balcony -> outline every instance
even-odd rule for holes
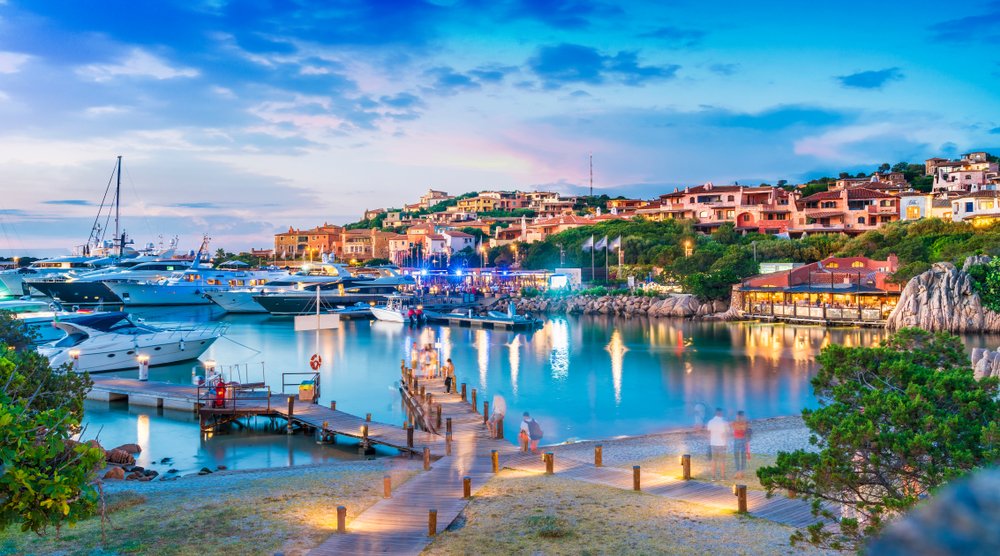
[[[894,206],[888,206],[868,205],[867,210],[868,214],[875,215],[895,215],[899,213],[898,207]]]

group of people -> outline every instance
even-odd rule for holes
[[[413,342],[411,348],[411,368],[419,371],[424,378],[438,378],[441,374],[445,373],[445,367],[451,365],[453,374],[453,368],[450,357],[444,366],[439,366],[439,354],[432,344],[425,344],[422,348],[418,348],[417,342]]]
[[[518,435],[519,446],[522,452],[538,453],[538,443],[544,436],[541,426],[530,416],[529,412],[523,412]],[[497,392],[493,397],[490,403],[491,415],[487,422],[487,428],[491,438],[496,438],[498,434],[498,429],[507,412],[507,403],[502,393]]]
[[[716,408],[714,417],[707,422],[704,426],[708,433],[709,441],[709,450],[708,455],[712,463],[712,474],[713,480],[726,479],[726,461],[729,445],[732,444],[735,469],[735,478],[743,478],[747,467],[747,463],[751,456],[750,447],[750,442],[752,430],[743,410],[737,411],[735,420],[730,422],[725,419],[721,408]],[[696,407],[696,428],[700,428],[702,423],[698,416],[698,411]]]

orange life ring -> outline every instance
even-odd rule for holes
[[[310,367],[314,370],[318,370],[322,364],[322,357],[318,354],[313,354],[310,359]]]

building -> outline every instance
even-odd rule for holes
[[[949,197],[937,194],[912,191],[903,193],[899,196],[900,210],[900,220],[909,221],[934,217],[952,221],[952,203]]]
[[[1000,173],[1000,166],[995,162],[991,162],[991,156],[985,152],[965,153],[960,160],[951,160],[936,158],[926,160],[925,165],[928,175],[934,175],[933,187],[935,191],[949,191],[972,192],[991,188]]]
[[[893,195],[872,189],[858,187],[833,191],[820,192],[798,200],[795,221],[789,231],[793,233],[843,233],[851,235],[857,235],[876,228],[884,224],[900,219],[899,198]]]
[[[716,186],[710,183],[660,196],[659,204],[636,209],[635,215],[655,220],[676,219],[689,219],[697,221],[696,228],[709,234],[728,222],[734,224],[737,229],[765,233],[781,233],[789,231],[796,208],[795,201],[799,193],[791,193],[783,189],[769,186],[742,186],[738,185]]]
[[[325,223],[321,226],[306,230],[299,230],[289,227],[288,231],[275,234],[274,241],[274,252],[279,259],[284,260],[300,258],[314,258],[318,260],[323,254],[337,253],[340,249],[340,243],[343,227]]]
[[[977,227],[985,227],[1000,222],[1000,191],[994,190],[984,190],[960,195],[951,200],[952,212],[952,220],[956,222],[968,222]]]
[[[463,232],[455,230],[443,230],[440,234],[446,241],[446,248],[451,255],[467,248],[476,249],[476,239],[473,235]]]
[[[883,323],[899,299],[901,285],[890,280],[899,265],[897,256],[891,255],[883,261],[859,257],[831,257],[818,262],[783,271],[751,277],[734,287],[741,304],[740,308],[745,315],[770,320],[798,322],[868,324],[877,325]]]
[[[428,189],[428,192],[420,197],[418,205],[419,207],[428,209],[439,203],[450,200],[453,196],[448,195],[447,192],[430,189]]]
[[[519,209],[527,208],[528,201],[522,194],[515,192],[488,191],[481,193],[475,197],[461,199],[457,202],[456,209],[457,212],[466,212],[474,214],[496,211],[508,212]]]

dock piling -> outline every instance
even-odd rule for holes
[[[488,421],[489,411],[489,402],[484,400],[483,405],[483,424],[486,425]]]
[[[472,408],[474,412],[478,413],[477,396],[477,392],[475,388],[474,387],[471,391],[471,402]]]
[[[331,401],[330,404],[330,409],[336,411],[336,407],[337,403],[336,401]]]
[[[640,478],[640,466],[636,465],[633,468],[633,491],[641,491]]]
[[[471,498],[471,478],[467,476],[463,478],[463,499],[467,499]]]
[[[594,459],[594,463],[595,467],[603,467],[603,448],[601,444],[595,445]]]
[[[414,427],[411,425],[407,427],[407,447],[411,449],[414,447]]]
[[[423,468],[426,472],[430,470],[430,452],[429,447],[425,446],[423,449]]]
[[[383,480],[384,498],[391,498],[391,475],[384,475]]]
[[[554,472],[554,452],[548,452],[544,454],[545,468],[545,474],[552,475]]]
[[[467,387],[466,383],[462,383],[461,386],[461,401],[466,403],[467,399]]]
[[[503,418],[502,416],[498,416],[496,424],[496,429],[495,438],[500,439],[504,439]]]
[[[733,485],[733,493],[737,498],[737,513],[747,513],[748,509],[747,498],[747,485]]]
[[[499,472],[499,452],[496,450],[492,450],[491,453],[492,471],[494,474]]]
[[[337,507],[337,532],[341,534],[346,533],[346,507],[341,505]]]
[[[294,396],[289,396],[287,400],[287,414],[288,418],[287,423],[287,434],[293,434],[293,425],[294,403]]]
[[[680,456],[680,463],[682,467],[682,477],[684,481],[691,480],[691,456],[688,454],[684,454]]]
[[[436,535],[437,523],[437,509],[430,509],[428,516],[428,536],[433,537]]]

